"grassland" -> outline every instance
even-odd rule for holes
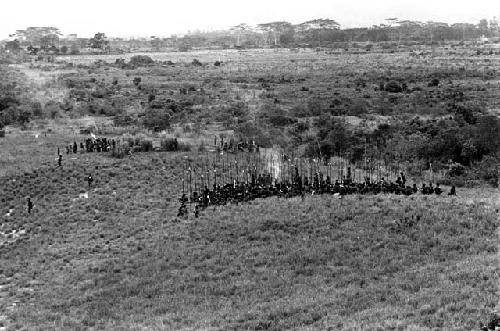
[[[347,125],[360,130],[372,130],[382,123],[400,122],[418,116],[432,120],[450,116],[444,109],[456,93],[463,92],[465,102],[477,103],[494,115],[499,109],[498,57],[443,50],[424,55],[370,53],[339,55],[307,51],[267,50],[147,54],[156,60],[174,62],[126,68],[113,64],[117,56],[61,57],[59,63],[18,64],[7,69],[17,79],[15,88],[26,100],[40,102],[42,115],[23,127],[7,126],[6,137],[0,139],[0,330],[475,330],[499,307],[499,242],[500,194],[497,188],[483,187],[458,189],[458,196],[347,196],[341,199],[330,196],[311,196],[304,199],[270,199],[207,209],[198,217],[176,218],[181,188],[182,165],[185,159],[197,159],[197,150],[183,153],[138,153],[119,160],[100,153],[63,155],[63,168],[57,168],[56,148],[86,138],[78,132],[81,127],[97,127],[96,134],[115,137],[132,130],[154,139],[160,135],[141,128],[139,118],[158,102],[161,107],[180,106],[182,111],[172,111],[173,128],[167,133],[191,144],[212,141],[214,135],[231,136],[241,122],[254,122],[260,127],[268,128],[266,113],[278,110],[305,123],[314,123],[323,111],[346,120]],[[380,83],[390,79],[407,83],[409,92],[392,94],[380,90]],[[269,129],[270,142],[289,142],[287,127]],[[318,132],[312,124],[295,145],[299,150]],[[112,120],[127,114],[136,121],[121,128]],[[26,196],[31,196],[35,205],[32,214],[26,212]],[[429,80],[439,77],[440,87],[428,87]],[[85,178],[90,172],[96,180],[90,189]],[[137,86],[132,82],[136,76],[142,79]],[[204,65],[191,64],[195,57]],[[95,63],[98,59],[111,64]]]
[[[2,153],[14,144],[23,143],[15,158],[32,167],[16,174],[10,172],[1,177],[2,227],[0,254],[0,307],[6,320],[1,322],[9,330],[180,330],[284,330],[471,330],[487,319],[498,302],[498,225],[500,202],[498,189],[460,189],[457,197],[348,196],[340,200],[329,196],[309,197],[304,201],[279,199],[259,200],[249,204],[210,208],[199,218],[177,219],[176,215],[180,186],[181,161],[187,154],[169,153],[138,154],[123,160],[114,160],[102,154],[83,154],[65,158],[63,169],[57,168],[55,158],[42,154],[67,136],[55,134],[34,140],[28,132],[7,136],[2,142]],[[26,195],[34,196],[35,210],[28,216],[24,207]],[[95,186],[88,190],[85,177],[90,171],[96,179]],[[87,191],[88,199],[78,195]]]

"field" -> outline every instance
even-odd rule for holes
[[[292,124],[278,128],[267,124],[266,112],[311,123],[321,118],[314,101],[354,130],[374,131],[381,123],[400,123],[417,116],[434,120],[450,116],[443,108],[457,92],[464,92],[465,101],[481,103],[484,112],[495,115],[499,108],[499,57],[474,56],[462,50],[415,56],[407,54],[336,54],[266,50],[243,52],[198,52],[149,55],[155,60],[175,62],[123,68],[113,63],[118,56],[66,57],[54,64],[21,64],[9,67],[24,98],[40,102],[46,118],[35,118],[23,127],[7,126],[5,139],[0,137],[0,330],[477,330],[499,310],[499,242],[500,192],[488,185],[457,189],[457,196],[392,195],[308,196],[304,199],[263,198],[244,204],[208,208],[196,219],[189,204],[189,217],[176,217],[182,188],[181,179],[185,160],[198,158],[204,144],[220,133],[258,139],[271,144],[288,143],[290,148],[306,151],[307,137],[318,134],[322,127],[311,124],[298,141],[289,134]],[[167,135],[195,145],[190,152],[164,152],[138,153],[118,159],[104,153],[65,154],[62,168],[57,167],[57,148],[88,137],[79,133],[82,127],[96,127],[96,134],[120,138],[122,133],[135,132],[152,140]],[[155,133],[140,126],[142,116],[156,103],[171,109],[172,123],[166,133]],[[411,92],[392,94],[379,90],[379,81],[387,82],[384,77],[406,84]],[[267,132],[243,130],[239,124],[252,122]],[[33,198],[34,211],[26,213],[26,197]],[[127,115],[132,119],[125,125],[116,124],[117,118]],[[96,180],[89,189],[85,178],[90,172]],[[427,85],[436,76],[441,80],[439,88]],[[410,178],[420,184],[422,179],[417,172]],[[406,146],[393,145],[389,148],[405,150]],[[139,84],[132,83],[135,77],[142,78]],[[112,64],[94,63],[104,59]],[[202,66],[191,63],[196,57]]]

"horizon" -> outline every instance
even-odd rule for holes
[[[423,0],[419,2],[390,0],[382,4],[361,0],[355,0],[345,4],[339,0],[311,0],[305,5],[303,1],[288,2],[283,0],[268,2],[261,0],[237,3],[226,0],[216,0],[209,3],[197,0],[193,0],[182,3],[167,4],[154,0],[143,0],[140,7],[130,0],[122,1],[108,1],[102,4],[96,0],[88,0],[81,7],[69,6],[67,1],[57,0],[48,0],[42,3],[34,0],[24,0],[5,4],[6,12],[23,12],[19,15],[10,15],[4,18],[0,30],[0,39],[8,39],[15,31],[37,26],[51,26],[59,28],[63,35],[75,34],[79,37],[91,37],[99,31],[113,38],[141,38],[153,36],[164,37],[187,34],[194,31],[207,32],[226,30],[240,23],[246,23],[252,26],[273,21],[287,21],[294,24],[317,18],[328,18],[337,21],[343,29],[374,26],[385,23],[385,19],[396,16],[399,20],[430,21],[449,23],[465,23],[478,24],[480,19],[492,20],[500,17],[500,4],[492,0],[467,1],[458,3],[450,0],[440,1]]]

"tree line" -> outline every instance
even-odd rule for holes
[[[246,48],[269,47],[342,47],[342,44],[359,42],[366,43],[391,43],[395,45],[422,44],[436,44],[448,41],[465,41],[476,40],[481,37],[490,38],[500,38],[500,25],[497,19],[490,20],[482,19],[478,24],[464,23],[451,24],[431,21],[425,22],[389,18],[382,24],[367,27],[342,29],[339,23],[333,19],[319,18],[296,24],[285,21],[277,21],[258,24],[254,26],[244,23],[239,24],[223,31],[190,33],[181,37],[175,36],[164,38],[153,36],[133,39],[107,38],[105,33],[99,32],[91,38],[63,38],[59,29],[54,27],[31,27],[24,30],[19,30],[9,36],[14,39],[3,44],[4,48],[12,52],[19,52],[23,50],[34,55],[40,52],[59,54],[77,54],[84,48],[94,51],[114,52],[134,48],[149,49],[159,51],[163,49],[172,48],[183,51],[195,48]]]

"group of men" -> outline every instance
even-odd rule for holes
[[[66,154],[74,153],[75,155],[79,150],[81,153],[86,152],[107,152],[112,150],[116,148],[116,141],[113,139],[108,139],[104,137],[102,138],[95,138],[97,139],[88,138],[83,141],[78,145],[76,141],[71,144],[66,146]]]
[[[325,176],[318,171],[312,178],[300,176],[297,167],[292,180],[285,180],[281,182],[274,180],[270,174],[252,174],[250,182],[239,182],[235,181],[221,185],[214,184],[212,189],[205,185],[202,189],[195,188],[188,198],[184,191],[180,200],[181,205],[177,216],[183,216],[188,214],[187,206],[188,202],[194,203],[196,207],[195,215],[198,215],[200,209],[213,205],[224,205],[228,203],[234,203],[250,201],[259,198],[264,198],[275,196],[290,198],[290,197],[301,196],[303,200],[306,194],[316,195],[321,194],[335,194],[340,196],[350,194],[372,194],[389,193],[408,196],[420,192],[426,195],[434,194],[440,195],[444,192],[437,183],[435,187],[431,182],[427,187],[424,183],[420,189],[415,183],[411,186],[406,186],[406,179],[403,173],[395,182],[386,181],[383,177],[378,181],[371,181],[368,176],[363,182],[354,182],[351,177],[349,168],[346,176],[342,181],[337,180],[333,181],[329,176]],[[448,195],[455,195],[456,191],[454,185]]]

